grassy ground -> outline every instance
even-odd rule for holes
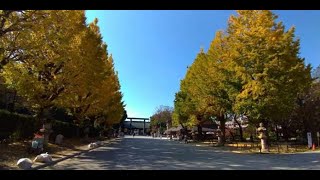
[[[31,144],[31,140],[27,141],[24,141],[16,142],[8,144],[0,144],[0,170],[3,169],[19,169],[16,165],[17,161],[21,158],[30,158],[32,161],[36,156],[38,154],[32,154],[28,153],[28,148],[30,148]],[[63,155],[70,154],[84,150],[88,149],[87,144],[92,141],[93,143],[94,139],[82,140],[84,139],[77,138],[73,138],[71,139],[64,139],[63,143],[62,145],[58,145],[51,143],[49,143],[47,148],[45,148],[44,152],[47,152],[52,155],[53,158],[58,158],[62,156]]]
[[[260,144],[258,143],[253,143],[255,144],[242,142],[226,144],[223,146],[217,146],[217,142],[191,142],[197,145],[212,146],[216,147],[214,148],[219,148],[223,150],[234,151],[232,152],[241,153],[259,153],[260,151]],[[310,149],[305,145],[295,145],[291,146],[284,143],[283,144],[275,145],[271,145],[269,148],[269,153],[293,153],[304,152],[313,151]],[[320,150],[320,148],[316,148],[316,152]]]

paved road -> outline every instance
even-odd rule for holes
[[[135,138],[127,137],[116,141],[106,147],[101,147],[77,157],[63,161],[53,166],[44,169],[88,170],[107,170],[111,169],[124,170],[138,169],[147,170],[174,170],[178,169],[185,170],[211,169],[228,170],[239,169],[243,170],[248,169],[273,169],[277,170],[284,169],[320,169],[320,153],[280,154],[238,154],[219,150],[219,148],[196,146],[193,144],[183,144],[176,141],[170,141],[163,139],[153,139],[149,137],[142,137],[136,136]]]

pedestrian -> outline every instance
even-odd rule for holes
[[[135,133],[133,133],[133,138],[135,135]]]

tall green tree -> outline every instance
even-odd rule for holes
[[[286,140],[290,137],[299,137],[305,139],[307,132],[311,132],[314,141],[317,141],[316,134],[319,130],[320,126],[320,89],[320,85],[319,81],[314,81],[309,89],[307,89],[304,93],[299,95],[297,99],[295,109],[289,117],[287,121],[281,122],[282,132]]]
[[[172,120],[173,108],[169,106],[159,106],[156,110],[154,114],[150,117],[150,126],[155,127],[158,129],[161,127],[160,131],[163,132],[164,128],[165,129],[171,128],[172,124]]]
[[[297,95],[309,86],[311,82],[310,72],[311,68],[310,65],[305,66],[303,58],[299,57],[299,53],[300,45],[299,40],[294,37],[295,28],[293,27],[286,31],[282,22],[276,22],[277,16],[270,11],[251,10],[249,11],[238,11],[238,16],[232,16],[229,20],[227,31],[227,41],[229,48],[227,59],[229,66],[224,66],[235,75],[235,78],[240,80],[241,84],[241,89],[237,95],[234,106],[234,110],[239,114],[244,114],[251,118],[248,120],[254,123],[263,122],[267,126],[272,122],[282,121],[287,119],[294,107]]]
[[[219,144],[223,144],[225,140],[225,123],[227,119],[227,115],[232,109],[232,103],[230,100],[227,88],[226,81],[226,75],[223,69],[223,63],[225,54],[225,45],[224,38],[221,32],[218,32],[215,38],[212,42],[207,54],[202,49],[193,63],[189,68],[187,72],[186,77],[182,80],[181,85],[181,91],[185,92],[188,97],[189,97],[191,106],[189,108],[193,112],[189,111],[189,122],[195,122],[194,125],[198,126],[198,134],[200,139],[202,134],[201,129],[202,124],[207,121],[217,120],[220,124],[220,128],[222,133]]]

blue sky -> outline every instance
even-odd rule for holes
[[[194,11],[153,11],[149,10],[137,11],[86,11],[87,22],[91,22],[96,16],[99,20],[99,24],[103,39],[108,45],[109,54],[113,55],[115,66],[118,73],[128,116],[133,117],[150,117],[155,111],[156,107],[163,105],[173,106],[174,95],[179,89],[180,81],[184,76],[186,72],[187,66],[191,64],[199,51],[201,47],[207,50],[217,30],[221,30],[226,29],[229,16],[237,12],[229,10],[209,11],[200,10]],[[306,63],[310,63],[313,67],[317,67],[320,63],[320,36],[318,35],[320,31],[320,11],[273,11],[279,16],[279,20],[283,21],[287,28],[294,25],[296,28],[296,36],[301,40],[301,57],[306,58]]]

